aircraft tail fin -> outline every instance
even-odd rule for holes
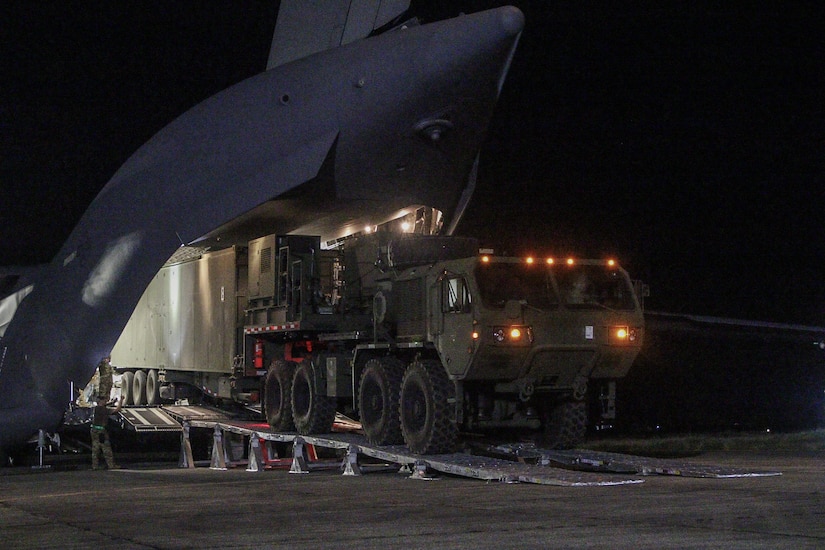
[[[374,31],[387,25],[401,16],[408,9],[411,0],[281,0],[267,66],[267,70],[291,61],[328,49],[334,48],[368,36]]]

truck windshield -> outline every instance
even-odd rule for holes
[[[579,308],[605,308],[613,310],[630,310],[635,308],[632,290],[628,280],[619,270],[606,268],[598,265],[578,265],[570,267],[561,267],[554,269],[554,273],[562,299],[567,306]]]
[[[478,265],[475,273],[481,296],[482,301],[487,307],[496,308],[503,308],[506,302],[510,300],[516,300],[538,309],[546,309],[556,306],[559,302],[552,285],[549,271],[538,265],[529,265],[522,262],[514,263],[493,262]]]

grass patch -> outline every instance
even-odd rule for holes
[[[793,433],[758,432],[754,433],[693,434],[666,436],[656,436],[641,438],[603,438],[588,441],[582,446],[592,450],[658,457],[692,456],[706,452],[729,451],[785,451],[802,452],[825,451],[825,429]]]

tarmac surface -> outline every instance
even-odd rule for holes
[[[115,471],[93,471],[85,466],[71,469],[0,468],[0,548],[111,548],[126,549],[323,547],[327,548],[825,548],[825,453],[750,453],[728,452],[705,454],[680,461],[781,472],[779,476],[720,478],[705,478],[647,475],[642,483],[595,486],[557,486],[489,481],[440,474],[435,480],[415,479],[396,470],[372,471],[360,476],[343,476],[339,468],[296,475],[285,469],[249,472],[244,467],[219,470],[206,467],[182,469],[173,464],[134,464]]]

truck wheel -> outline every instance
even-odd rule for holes
[[[149,369],[146,379],[146,401],[147,405],[157,405],[160,401],[160,385],[158,371],[155,369]]]
[[[142,370],[135,371],[132,387],[132,400],[134,405],[144,405],[146,401],[146,372]]]
[[[292,383],[295,372],[295,363],[278,359],[271,363],[265,382],[264,395],[264,408],[267,421],[273,430],[280,431],[295,431],[291,401],[292,391]]]
[[[451,419],[451,401],[454,401],[455,389],[439,361],[422,361],[411,364],[407,369],[402,382],[400,393],[400,420],[403,437],[410,451],[419,454],[436,454],[453,452],[457,437],[457,427]]]
[[[398,359],[391,357],[385,357],[380,359],[372,359],[367,362],[361,378],[358,397],[359,401],[361,423],[368,441],[374,445],[381,445],[398,444],[403,442],[403,436],[401,430],[399,412],[399,396],[405,365]]]
[[[132,391],[133,387],[134,373],[130,371],[122,373],[121,382],[121,394],[124,399],[124,405],[128,406],[133,404],[133,393]]]
[[[291,401],[294,421],[296,429],[300,434],[305,435],[330,432],[335,418],[335,399],[319,393],[315,380],[313,361],[305,360],[297,366],[292,382],[292,392]]]
[[[547,402],[544,412],[544,431],[542,441],[542,445],[552,449],[568,449],[573,448],[580,444],[585,438],[587,425],[587,409],[586,402],[582,400],[567,400],[560,402]]]

